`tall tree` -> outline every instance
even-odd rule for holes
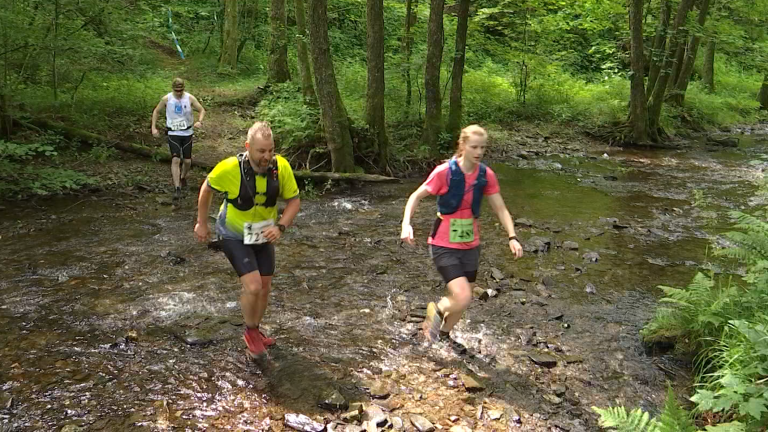
[[[425,69],[424,85],[425,89],[425,103],[426,107],[424,124],[421,142],[433,151],[437,151],[438,138],[442,128],[442,118],[440,84],[440,77],[443,47],[443,22],[444,0],[431,0],[430,7],[430,14],[428,26],[427,55]]]
[[[239,21],[238,28],[243,29],[240,33],[239,37],[240,41],[237,50],[237,57],[238,61],[244,48],[249,41],[254,40],[257,26],[258,0],[243,0],[240,5]]]
[[[458,139],[461,128],[463,107],[462,100],[463,75],[464,73],[468,20],[470,0],[459,0],[458,5],[454,60],[452,74],[452,85],[451,89],[449,114],[447,130],[451,135],[454,141]]]
[[[630,105],[630,122],[633,133],[633,141],[636,143],[643,143],[648,141],[647,110],[647,104],[644,86],[644,57],[643,34],[642,26],[643,24],[643,4],[644,0],[631,0],[629,14],[631,38],[631,82]]]
[[[659,16],[659,22],[653,43],[651,59],[648,78],[648,82],[646,94],[649,99],[656,83],[664,61],[666,51],[667,33],[671,12],[670,0],[661,0],[661,8]]]
[[[384,96],[385,87],[384,70],[384,25],[383,0],[367,0],[367,75],[366,116],[367,124],[375,136],[379,164],[382,169],[386,170],[388,163],[388,141],[386,130]]]
[[[758,96],[758,101],[760,104],[761,109],[765,109],[768,110],[768,73],[766,73],[760,90]]]
[[[715,78],[714,69],[716,45],[716,41],[714,38],[710,38],[706,46],[705,55],[703,62],[702,77],[702,82],[705,87],[710,93],[714,93],[716,91],[714,76]]]
[[[272,83],[282,83],[290,80],[290,74],[288,66],[287,49],[287,17],[286,13],[285,0],[271,0],[270,25],[269,62],[269,81]]]
[[[674,37],[678,42],[673,58],[671,74],[668,83],[667,92],[673,90],[678,79],[682,68],[686,52],[689,29],[686,25],[685,19],[680,26],[676,29]],[[688,12],[691,12],[696,2],[692,1],[685,12],[686,20]]]
[[[312,80],[311,65],[309,57],[308,38],[306,24],[306,12],[304,0],[295,0],[296,29],[297,49],[297,58],[303,96],[306,102],[312,105],[316,105],[317,101]]]
[[[415,10],[418,5],[417,0],[406,0],[406,9],[405,28],[403,42],[404,59],[403,72],[405,76],[406,88],[406,110],[410,110],[412,98],[411,63],[411,56],[413,39],[411,33],[411,29],[416,17]]]
[[[224,15],[222,45],[222,50],[220,58],[220,66],[229,67],[236,70],[237,64],[238,32],[238,0],[225,0],[224,5],[225,8]]]
[[[677,10],[675,18],[673,22],[669,44],[669,48],[666,54],[659,77],[653,89],[652,94],[648,102],[648,119],[650,138],[657,142],[660,123],[660,117],[668,82],[670,78],[670,72],[678,47],[681,43],[678,30],[685,24],[688,12],[690,10],[694,0],[681,0]]]
[[[351,138],[347,113],[339,92],[333,66],[328,33],[327,6],[327,0],[309,0],[309,24],[310,48],[314,72],[315,86],[318,98],[325,137],[331,154],[332,170],[336,172],[350,172],[354,171],[353,146]]]
[[[680,70],[680,74],[675,85],[674,93],[670,95],[669,103],[680,106],[683,103],[694,65],[701,38],[699,32],[694,32],[689,41],[684,61]],[[698,19],[697,23],[700,29],[704,27],[710,5],[710,0],[701,0]]]

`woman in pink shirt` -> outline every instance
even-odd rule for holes
[[[475,282],[479,263],[480,241],[478,218],[482,196],[487,196],[491,206],[508,233],[510,249],[516,259],[522,256],[523,250],[515,234],[513,221],[500,193],[500,188],[495,173],[481,162],[487,143],[487,132],[479,125],[471,125],[461,131],[456,154],[452,159],[436,167],[425,182],[411,195],[406,205],[402,224],[401,239],[410,244],[414,243],[413,227],[409,224],[420,200],[430,195],[438,195],[438,213],[431,233],[428,239],[430,254],[451,295],[442,298],[438,303],[430,302],[427,309],[427,315],[423,325],[424,334],[430,342],[449,337],[450,330],[456,325],[472,299],[471,284]]]

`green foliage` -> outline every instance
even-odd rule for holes
[[[651,419],[649,414],[638,408],[627,414],[625,407],[615,407],[603,409],[591,407],[600,416],[599,423],[601,427],[614,429],[618,432],[697,432],[690,418],[690,414],[678,404],[673,391],[670,385],[667,394],[664,409],[660,416],[655,419]]]
[[[300,89],[290,82],[272,87],[273,91],[268,94],[258,105],[259,118],[270,122],[275,135],[280,140],[276,144],[280,152],[288,154],[298,151],[300,147],[313,147],[322,140],[321,131],[319,109],[304,102]]]

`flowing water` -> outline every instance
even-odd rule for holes
[[[335,392],[350,403],[371,401],[370,393],[390,396],[381,403],[395,416],[422,415],[441,428],[464,425],[476,430],[597,430],[591,407],[621,404],[655,410],[663,400],[667,379],[686,386],[686,369],[670,359],[647,356],[637,332],[652,314],[661,284],[684,285],[700,268],[722,270],[708,260],[707,249],[730,224],[727,211],[764,205],[758,185],[768,161],[757,141],[743,138],[741,148],[709,152],[652,152],[624,151],[491,162],[527,252],[522,260],[512,260],[504,231],[486,204],[481,219],[483,247],[478,285],[499,292],[487,300],[476,299],[452,336],[468,349],[462,354],[443,342],[427,348],[415,337],[425,304],[442,295],[442,282],[430,263],[425,242],[434,214],[431,199],[423,202],[413,224],[420,243],[414,248],[399,243],[399,223],[407,196],[419,185],[417,179],[394,185],[347,188],[319,198],[304,200],[296,223],[277,245],[277,274],[263,329],[278,340],[267,361],[255,364],[245,360],[238,281],[224,256],[192,241],[195,206],[191,196],[176,210],[158,204],[158,194],[53,198],[43,203],[9,203],[0,213],[0,325],[0,430],[57,430],[68,424],[91,430],[282,430],[285,413],[302,413],[327,423],[339,417],[317,405]],[[559,362],[552,369],[535,364],[529,356],[550,353]],[[473,376],[484,389],[471,389],[462,374]],[[477,415],[483,409],[504,415]]]

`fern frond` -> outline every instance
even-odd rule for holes
[[[623,407],[611,407],[606,409],[602,409],[595,407],[591,408],[600,416],[599,423],[602,428],[613,428],[618,432],[662,432],[659,428],[659,424],[655,419],[651,419],[649,414],[638,408],[627,414],[626,409]]]
[[[659,428],[660,432],[696,432],[696,429],[690,417],[690,414],[678,404],[671,386],[668,384],[667,398],[666,399],[664,409],[659,419],[660,424]]]

